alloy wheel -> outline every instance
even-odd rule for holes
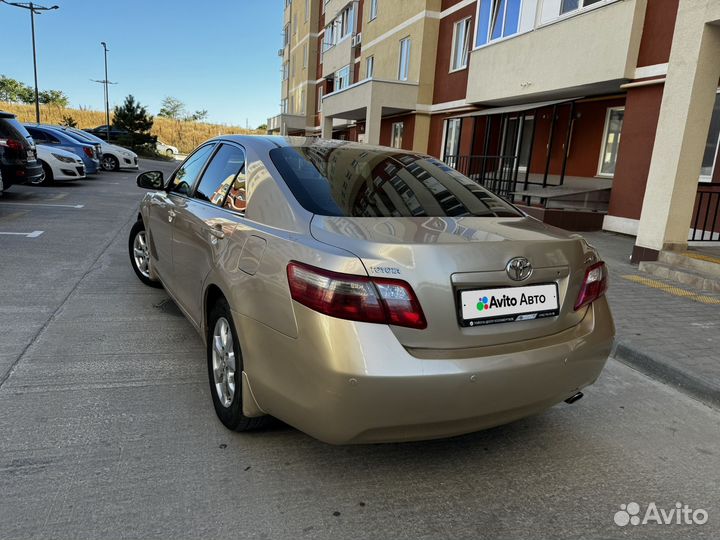
[[[219,401],[223,407],[227,408],[231,406],[235,395],[236,387],[236,360],[235,356],[232,332],[228,320],[221,316],[216,322],[213,333],[212,354],[212,367],[215,390]]]
[[[149,270],[149,253],[147,243],[146,231],[142,230],[135,237],[133,244],[133,259],[136,267],[143,276],[149,279],[151,278]]]

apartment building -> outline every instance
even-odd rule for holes
[[[320,0],[306,3],[318,13],[317,31],[310,29],[308,41],[317,40],[316,77],[303,82],[317,97],[306,110],[305,124],[283,131],[399,147],[432,154],[549,223],[570,229],[604,229],[638,236],[634,260],[653,259],[662,248],[687,245],[688,240],[720,241],[720,167],[717,160],[720,135],[720,26],[720,0]],[[285,10],[286,25],[294,12],[304,0],[294,0]]]

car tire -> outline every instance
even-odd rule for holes
[[[120,167],[119,160],[112,155],[102,155],[101,165],[102,169],[106,171],[118,171]]]
[[[149,286],[157,288],[162,288],[162,284],[153,277],[153,273],[150,267],[149,245],[145,228],[142,220],[138,220],[131,229],[129,237],[129,254],[132,267],[140,281]]]
[[[207,346],[207,360],[209,384],[214,407],[217,415],[223,425],[230,430],[240,432],[258,429],[264,427],[270,418],[266,416],[256,417],[248,417],[243,414],[242,399],[242,380],[243,366],[242,355],[230,308],[225,299],[220,297],[215,303],[211,309],[208,321]],[[227,340],[221,339],[224,331]]]
[[[169,149],[166,150],[166,155],[169,157],[173,157],[174,155],[174,154],[173,150]]]
[[[54,184],[54,176],[51,168],[45,161],[40,161],[43,171],[43,175],[38,181],[30,183],[33,185],[46,186]]]

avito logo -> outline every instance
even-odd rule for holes
[[[489,298],[486,296],[481,297],[476,305],[479,312],[493,308],[503,308],[528,305],[543,304],[546,302],[546,296],[542,294],[534,295],[527,295],[523,292],[519,298],[504,295],[497,297],[493,295]]]

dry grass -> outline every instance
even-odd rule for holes
[[[221,134],[256,134],[261,132],[233,126],[195,122],[176,121],[164,118],[155,117],[152,133],[165,143],[175,146],[183,153],[187,153],[206,140]],[[90,128],[105,124],[105,112],[81,109],[65,108],[41,105],[41,122],[51,124],[60,124],[65,116],[71,116],[81,129]],[[0,109],[17,115],[20,121],[27,122],[35,122],[35,110],[33,105],[0,102]]]

